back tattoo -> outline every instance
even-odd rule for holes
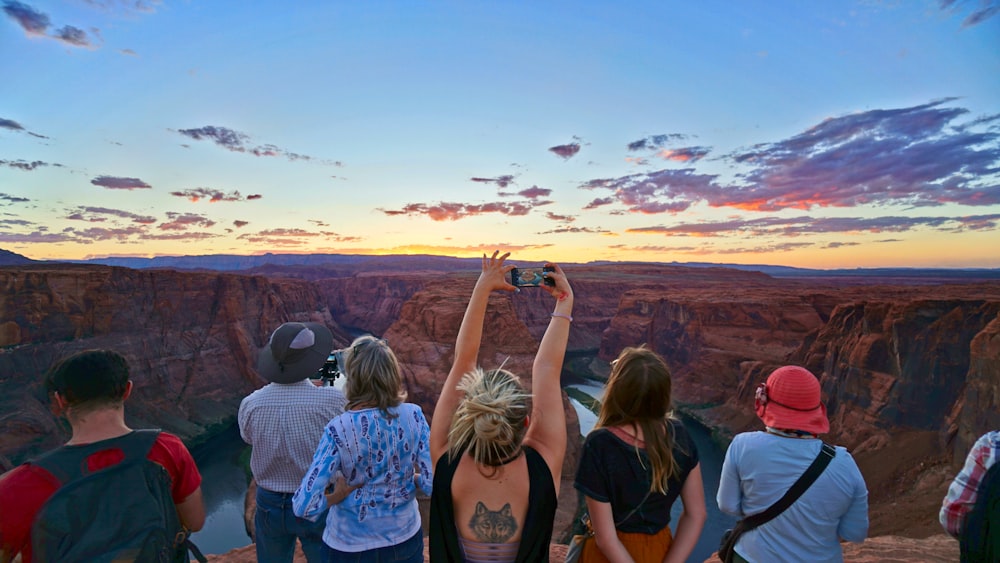
[[[514,536],[518,528],[516,520],[513,515],[510,504],[505,504],[499,511],[490,511],[483,502],[477,502],[475,513],[468,523],[478,541],[486,543],[506,543]]]

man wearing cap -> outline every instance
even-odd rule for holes
[[[796,366],[784,366],[774,371],[756,391],[755,412],[765,425],[764,431],[742,433],[735,436],[725,455],[717,498],[720,511],[742,518],[763,512],[780,499],[817,458],[824,444],[817,436],[829,432],[829,425],[818,379],[807,369]],[[788,507],[774,518],[740,536],[735,545],[735,561],[802,562],[842,562],[843,558],[839,540],[863,543],[868,531],[868,494],[865,482],[852,456],[844,447],[836,446],[833,458],[814,482]]]
[[[296,537],[301,542],[304,554],[310,563],[321,561],[326,550],[322,537],[325,525],[325,517],[314,522],[296,517],[292,511],[292,498],[309,466],[326,424],[345,411],[346,399],[341,391],[332,387],[318,387],[308,379],[324,365],[333,347],[333,335],[321,324],[290,322],[277,327],[258,357],[258,373],[270,383],[243,399],[239,408],[238,419],[242,439],[252,446],[250,467],[257,486],[254,525],[257,560],[264,562],[292,562]]]

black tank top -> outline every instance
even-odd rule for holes
[[[529,482],[528,508],[515,562],[548,562],[557,498],[551,473],[543,457],[531,447],[524,447],[526,458]],[[436,562],[463,562],[463,557],[455,521],[451,483],[462,456],[456,456],[452,460],[447,453],[439,459],[435,469],[431,501],[429,535],[430,541],[430,560]]]

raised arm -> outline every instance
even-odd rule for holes
[[[498,257],[499,251],[495,251],[488,259],[484,253],[482,261],[482,272],[474,288],[457,336],[453,363],[438,400],[431,423],[430,444],[432,462],[435,466],[438,460],[448,449],[448,435],[453,416],[461,401],[462,396],[457,387],[464,375],[476,367],[482,336],[484,319],[490,293],[495,289],[512,291],[517,288],[505,281],[505,274],[514,267],[503,264],[510,253],[504,254]]]
[[[545,460],[550,470],[557,491],[560,485],[560,477],[567,439],[567,433],[560,378],[571,323],[574,300],[573,290],[559,265],[548,263],[555,270],[544,275],[556,282],[554,287],[543,284],[543,288],[556,298],[555,307],[535,358],[532,371],[532,411],[529,426],[523,443],[537,450]]]

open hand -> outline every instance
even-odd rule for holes
[[[507,281],[506,274],[515,267],[504,263],[509,256],[510,252],[500,255],[497,249],[490,258],[484,254],[482,260],[482,272],[477,282],[477,285],[491,290],[515,291],[518,289]]]

